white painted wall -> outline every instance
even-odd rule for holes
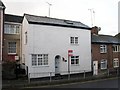
[[[118,33],[120,33],[120,0],[118,3]]]
[[[55,57],[56,55],[60,55],[60,56],[65,58],[67,61],[67,62],[65,62],[61,60],[60,63],[60,71],[68,71],[68,55],[68,50],[71,49],[73,50],[73,54],[75,55],[79,55],[80,57],[80,64],[78,65],[69,65],[71,66],[70,69],[72,71],[80,70],[84,70],[91,71],[91,32],[88,30],[86,30],[71,28],[62,27],[52,26],[29,24],[28,26],[28,24],[25,18],[24,17],[23,26],[23,35],[26,30],[27,30],[28,34],[28,41],[27,45],[24,45],[23,43],[23,54],[25,54],[25,62],[27,66],[28,64],[29,69],[29,73],[53,72],[55,72]],[[48,59],[49,58],[48,66],[43,66],[33,67],[31,63],[31,54],[47,54],[49,55]],[[71,45],[70,43],[70,39],[71,35],[72,37],[77,36],[79,37],[79,45]],[[36,76],[32,74],[31,73],[30,78],[34,78],[40,75],[41,74],[36,74]],[[46,74],[39,76],[41,77],[50,75],[48,73],[45,75]],[[22,39],[24,40],[24,34]]]
[[[28,48],[26,43],[25,45],[25,31],[26,33],[29,29],[28,25],[29,27],[29,25],[25,17],[24,18],[24,19],[22,23],[22,29],[21,34],[22,32],[21,37],[22,41],[21,39],[22,43],[22,48],[21,46],[22,52],[22,63],[26,63],[25,64],[27,67],[29,62],[28,57]],[[27,72],[26,71],[26,73],[27,73]]]
[[[0,7],[0,33],[1,31],[0,35],[1,33],[0,38],[0,42],[1,40],[0,45],[0,65],[2,62],[2,50],[3,46],[2,48],[3,44],[3,18],[4,12],[3,7]]]

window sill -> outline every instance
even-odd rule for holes
[[[120,51],[113,51],[113,53],[119,53]]]
[[[102,54],[107,54],[107,52],[99,52]]]
[[[8,55],[16,55],[16,53],[8,53]]]
[[[106,70],[108,68],[101,68],[101,70]]]
[[[69,45],[75,46],[79,46],[79,44],[71,44]]]
[[[120,66],[114,66],[114,68],[118,68]]]
[[[50,67],[47,65],[40,65],[42,66],[38,65],[40,66],[37,65],[36,66],[32,66],[32,68],[37,68],[46,67]]]
[[[78,64],[71,64],[71,66],[81,66]]]

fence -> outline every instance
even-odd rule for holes
[[[60,80],[58,81],[63,80],[72,80],[70,79],[78,80],[79,79],[80,80],[98,78],[114,77],[118,77],[119,75],[119,73],[120,69],[118,68],[111,68],[113,69],[98,70],[97,69],[98,73],[97,75],[93,75],[93,70],[92,72],[86,71],[88,70],[74,71],[69,71],[71,72],[66,71],[60,72],[62,74],[55,74],[55,72],[49,72],[35,73],[29,73],[28,76],[28,82],[31,83],[29,82],[36,80],[34,81],[47,82],[45,81],[49,82],[47,81],[51,82],[56,80]],[[29,78],[31,74],[33,76],[38,76],[37,78]],[[44,77],[38,77],[41,76],[42,76]]]

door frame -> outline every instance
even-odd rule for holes
[[[93,61],[93,75],[98,75],[98,61]]]
[[[55,74],[60,74],[60,61],[61,61],[61,56],[60,55],[57,55],[55,56]],[[56,64],[57,61],[57,64]],[[57,66],[56,66],[57,65]]]

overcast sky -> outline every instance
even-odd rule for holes
[[[21,16],[25,13],[35,15],[44,16],[48,16],[49,14],[48,15],[49,5],[45,2],[48,2],[52,4],[52,6],[50,8],[50,17],[56,18],[65,19],[76,21],[79,21],[91,27],[92,25],[91,17],[91,13],[89,9],[91,9],[96,13],[92,13],[93,21],[94,21],[93,24],[99,27],[101,27],[101,31],[99,32],[100,34],[115,35],[118,33],[118,1],[120,0],[2,0],[6,7],[5,13],[8,14],[21,15]]]

